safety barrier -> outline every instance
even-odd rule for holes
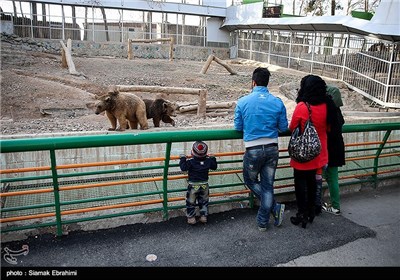
[[[210,204],[240,203],[245,202],[253,207],[253,196],[243,183],[242,172],[242,161],[243,153],[242,134],[231,129],[215,130],[150,132],[103,135],[1,140],[0,147],[2,155],[1,170],[1,233],[44,227],[56,227],[56,234],[61,236],[65,225],[109,218],[154,212],[163,214],[163,219],[168,219],[171,210],[185,208],[186,174],[180,171],[178,163],[180,153],[187,153],[192,142],[200,139],[210,143],[210,151],[217,157],[219,166],[216,171],[210,171]],[[400,179],[400,123],[378,123],[374,124],[352,124],[343,126],[346,146],[346,165],[340,169],[340,187],[357,184],[370,183],[375,184],[384,179]],[[294,189],[292,170],[287,152],[288,132],[281,134],[279,140],[280,150],[280,158],[275,181],[276,195],[292,193]],[[102,153],[103,158],[117,156],[119,160],[106,160],[88,163],[88,154]],[[34,153],[38,163],[29,166],[23,165],[25,153]],[[119,146],[125,151],[118,155],[105,150],[92,150]],[[66,151],[72,156],[68,158],[60,157],[60,151]],[[151,149],[155,144],[161,144],[166,146]],[[158,154],[163,156],[145,156]]]

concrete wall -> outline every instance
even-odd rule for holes
[[[72,41],[72,51],[73,55],[84,56],[108,56],[122,58],[127,58],[127,43],[100,43],[85,41]],[[1,36],[1,40],[5,40],[13,44],[16,49],[20,49],[26,51],[39,51],[60,54],[61,52],[61,47],[60,40],[21,38],[15,35],[8,35],[2,32]],[[229,59],[229,48],[207,47],[198,47],[182,45],[174,45],[174,59],[183,59],[205,61],[211,53],[223,60]],[[143,58],[169,58],[169,43],[154,44],[144,43],[133,43],[132,45],[134,57]]]
[[[13,26],[14,28],[12,21],[1,20],[0,23],[0,32],[3,32],[7,34],[13,34],[14,32]]]
[[[223,21],[222,19],[214,18],[210,18],[208,19],[207,20],[207,41],[210,42],[220,42],[229,43],[230,39],[230,34],[228,31],[220,29],[221,24],[222,26]]]

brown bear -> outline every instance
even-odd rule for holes
[[[133,129],[137,129],[139,123],[142,130],[148,129],[148,123],[146,115],[146,106],[142,99],[136,95],[132,93],[119,92],[115,89],[109,89],[107,93],[97,98],[99,100],[96,105],[95,113],[100,114],[104,110],[111,123],[111,127],[107,130],[115,130],[124,131],[127,126],[127,121],[129,122],[129,126]],[[117,129],[117,119],[119,124]]]
[[[171,123],[173,127],[174,125],[175,127],[175,122],[171,117],[172,115],[172,117],[176,116],[176,112],[175,114],[177,108],[176,104],[161,98],[158,98],[154,100],[148,99],[143,99],[144,102],[146,106],[146,111],[147,119],[153,119],[154,127],[160,127],[160,121],[163,121],[165,123]]]

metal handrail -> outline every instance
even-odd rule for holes
[[[0,183],[9,184],[21,181],[51,179],[50,188],[37,187],[26,190],[16,190],[0,193],[0,199],[15,197],[22,200],[22,196],[37,195],[48,193],[54,193],[54,203],[39,203],[28,205],[4,207],[2,211],[2,232],[49,226],[56,226],[58,235],[62,235],[62,226],[71,223],[158,211],[163,211],[163,219],[168,219],[169,210],[185,207],[181,204],[175,202],[183,201],[184,197],[171,197],[172,194],[185,191],[184,187],[176,189],[171,188],[169,184],[175,180],[185,180],[188,176],[170,170],[178,165],[170,162],[175,161],[180,157],[171,154],[171,147],[173,143],[201,140],[219,140],[242,139],[242,133],[230,129],[214,130],[147,132],[106,135],[98,135],[44,138],[16,139],[0,140],[0,153],[18,153],[36,151],[49,151],[51,166],[6,169],[7,166],[2,166]],[[400,155],[399,148],[400,139],[388,139],[392,131],[400,130],[400,122],[392,123],[346,124],[343,128],[343,133],[352,133],[382,131],[384,135],[381,141],[350,143],[346,144],[346,162],[366,162],[365,166],[356,165],[351,170],[352,174],[340,176],[342,186],[364,181],[376,184],[381,178],[377,175],[390,174],[396,178],[400,177],[400,161],[381,164],[380,159],[392,157],[397,159]],[[165,153],[163,157],[91,163],[67,164],[57,164],[56,155],[57,150],[90,148],[98,147],[147,144],[166,143]],[[91,188],[150,182],[155,183],[162,182],[162,189],[155,191],[103,196],[92,198],[65,200],[61,198],[61,193],[68,191],[80,191]],[[214,191],[209,195],[215,199],[211,204],[248,200],[251,207],[254,199],[239,176],[239,182],[233,183],[214,184],[209,187]],[[125,174],[129,172],[141,171],[154,169],[157,173],[150,174],[144,178],[129,178],[115,179],[101,183],[73,183],[69,185],[59,179],[73,177],[94,176],[119,172]],[[127,164],[137,164],[159,161],[163,164],[156,166],[145,166],[115,170],[109,170],[76,172],[72,174],[57,174],[60,170],[99,166],[105,166]],[[100,215],[74,219],[62,219],[67,215],[123,208],[128,209],[132,207],[138,207],[133,211]],[[277,178],[275,189],[284,190],[284,193],[293,192],[292,175],[284,177]],[[230,174],[236,176],[241,174],[241,168],[220,168],[214,172],[210,172],[210,176],[215,177]],[[226,164],[230,166],[241,162],[243,151],[214,154],[218,157],[231,156],[240,156],[239,160],[220,160],[221,165]],[[280,162],[277,172],[290,170],[288,162],[287,149],[283,148],[280,152]],[[84,203],[105,202],[138,197],[138,201],[118,203],[86,207]],[[14,224],[22,221],[56,217],[55,221],[27,224]],[[32,209],[49,209],[53,209],[32,215],[18,214],[21,211]],[[27,176],[29,172],[50,172],[51,175]],[[156,207],[149,209],[141,209],[137,206],[155,205],[162,203],[162,207]],[[291,134],[287,131],[279,135],[283,138],[287,138]],[[75,209],[64,209],[72,205],[84,205]],[[18,178],[4,176],[10,176],[14,174],[23,175]],[[145,198],[160,194],[160,198]],[[240,187],[240,189],[223,190],[234,187]],[[11,212],[16,212],[16,215],[7,216]],[[354,149],[354,146],[360,146],[365,148]],[[225,195],[230,198],[224,199]]]

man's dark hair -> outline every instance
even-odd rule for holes
[[[253,71],[252,79],[256,84],[258,86],[268,86],[270,75],[271,75],[268,69],[267,68],[259,67]]]

